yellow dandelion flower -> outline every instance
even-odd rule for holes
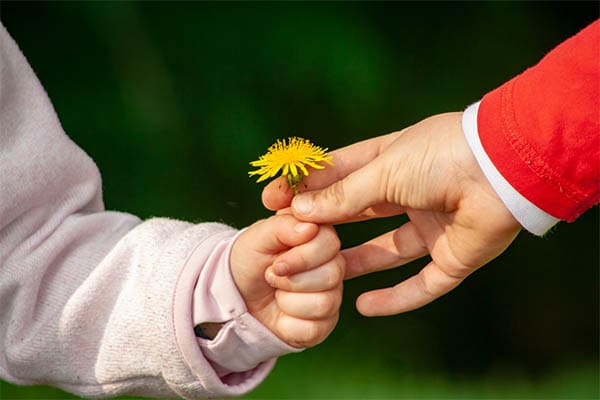
[[[332,157],[327,154],[327,148],[324,149],[311,143],[309,140],[297,137],[291,137],[287,139],[279,140],[269,148],[267,153],[258,158],[260,159],[249,164],[260,169],[249,172],[249,176],[260,175],[257,182],[260,182],[273,177],[281,170],[281,176],[285,176],[289,187],[297,194],[299,184],[303,181],[304,177],[310,175],[307,166],[316,169],[322,169],[326,166],[317,163],[322,162],[332,165]]]

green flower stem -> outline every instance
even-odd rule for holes
[[[298,193],[298,186],[302,183],[305,176],[302,172],[299,172],[299,174],[295,176],[291,173],[286,174],[286,178],[288,185],[288,187],[292,189],[295,195],[299,194]]]

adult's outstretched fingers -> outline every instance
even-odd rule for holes
[[[418,233],[414,224],[410,221],[405,223],[398,228],[352,248],[345,249],[341,252],[346,260],[346,270],[345,279],[349,279],[369,273],[392,268],[406,264],[411,261],[426,255],[428,251]]]
[[[466,276],[462,277],[450,275],[441,269],[432,261],[426,266],[416,275],[390,288],[381,289],[367,292],[360,295],[356,302],[356,306],[359,312],[366,316],[385,316],[398,314],[419,308],[431,302],[455,288],[464,280]]]
[[[310,169],[310,174],[304,179],[305,189],[301,184],[300,191],[308,191],[322,189],[343,178],[367,164],[379,155],[397,136],[399,132],[389,134],[362,141],[330,152],[334,166],[327,165],[324,169],[320,170]],[[270,182],[263,190],[262,195],[262,202],[267,209],[275,211],[290,206],[293,197],[293,193],[288,187],[285,178],[280,177]]]

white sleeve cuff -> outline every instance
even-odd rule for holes
[[[474,155],[480,167],[494,190],[517,221],[528,231],[536,235],[541,236],[556,224],[559,220],[539,208],[515,190],[496,168],[485,151],[480,140],[478,131],[477,118],[480,101],[468,107],[463,113],[462,122],[462,127],[466,140]]]

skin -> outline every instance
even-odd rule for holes
[[[259,221],[251,226],[238,237],[233,246],[230,261],[232,276],[245,302],[249,312],[259,321],[289,345],[299,348],[311,347],[323,341],[331,332],[337,323],[342,296],[342,289],[345,270],[345,261],[340,252],[340,242],[332,226],[300,222],[291,215],[281,214]],[[285,276],[277,276],[271,271],[276,268],[288,268],[296,272]]]
[[[433,258],[419,273],[391,287],[364,293],[357,299],[356,308],[365,316],[392,315],[412,310],[427,304],[458,286],[467,276],[502,253],[516,237],[521,228],[491,187],[477,163],[463,135],[461,124],[462,113],[449,113],[433,116],[403,130],[354,144],[331,153],[335,166],[312,172],[305,180],[309,190],[293,198],[280,181],[273,181],[263,190],[263,204],[271,210],[282,210],[291,206],[290,212],[301,221],[337,224],[402,214],[406,214],[410,220],[396,229],[353,248],[342,250],[347,262],[346,278],[403,265],[428,254]],[[295,270],[289,267],[273,270],[280,275],[294,274]]]

